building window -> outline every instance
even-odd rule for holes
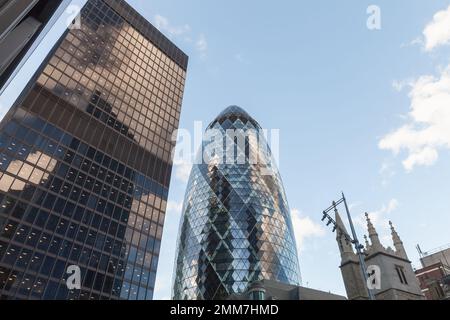
[[[395,266],[396,271],[399,277],[401,283],[407,285],[408,285],[408,283],[405,275],[404,268],[401,266]]]

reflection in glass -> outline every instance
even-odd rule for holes
[[[173,295],[175,299],[226,299],[229,295],[245,291],[251,282],[264,279],[274,280],[295,285],[299,285],[300,275],[297,254],[290,214],[280,175],[273,162],[269,147],[257,148],[251,138],[246,140],[244,153],[247,161],[241,164],[237,161],[226,162],[225,143],[218,138],[217,146],[224,149],[223,159],[215,158],[206,163],[202,161],[193,165],[185,195],[183,211],[178,238]],[[249,134],[256,132],[263,145],[267,146],[260,125],[241,108],[233,106],[226,109],[209,125],[208,129],[217,129],[225,138],[227,130],[240,129]],[[257,151],[258,160],[254,163],[249,161],[249,149]],[[204,140],[204,148],[210,143]],[[233,144],[235,148],[240,146]]]
[[[122,0],[89,0],[81,12],[81,29],[69,30],[42,67],[42,72],[17,104],[0,124],[0,299],[152,299],[171,170],[172,132],[177,129],[185,78],[187,57]],[[66,268],[70,265],[79,265],[82,273],[82,290],[69,290],[65,284]]]

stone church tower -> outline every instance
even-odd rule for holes
[[[372,223],[367,213],[366,214],[367,225],[369,240],[365,235],[365,245],[364,250],[366,267],[374,266],[379,268],[381,277],[379,289],[372,290],[377,300],[419,300],[424,299],[419,284],[400,238],[391,222],[389,222],[391,229],[393,243],[395,250],[389,247],[385,248],[381,243],[375,228]],[[347,294],[349,300],[368,299],[368,295],[367,286],[363,278],[359,264],[359,259],[354,251],[344,224],[339,214],[336,211],[337,237],[337,241],[341,256],[341,263],[340,267]]]

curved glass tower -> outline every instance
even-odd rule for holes
[[[299,285],[300,275],[297,254],[290,213],[281,179],[260,126],[252,117],[239,107],[231,106],[224,110],[208,127],[206,135],[215,139],[204,139],[200,155],[204,161],[196,161],[191,172],[184,201],[177,248],[173,294],[174,299],[226,299],[230,294],[241,293],[254,281],[265,279],[274,280],[290,284]],[[210,149],[214,149],[206,160],[203,155]],[[230,154],[234,155],[234,161],[230,161]]]

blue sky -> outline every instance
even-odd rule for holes
[[[448,41],[450,37],[450,1],[397,0],[295,1],[271,2],[267,1],[129,0],[130,4],[160,29],[190,56],[180,127],[192,130],[194,121],[210,122],[227,105],[237,104],[247,110],[263,127],[280,129],[280,170],[293,216],[300,251],[299,256],[303,285],[341,294],[345,292],[338,265],[340,260],[334,236],[321,222],[321,212],[344,191],[349,201],[361,241],[364,232],[362,216],[366,210],[370,213],[384,243],[391,246],[387,220],[393,221],[414,264],[418,266],[418,255],[414,247],[418,243],[425,250],[449,243],[450,179],[450,65]],[[154,298],[161,299],[170,297],[176,237],[186,183],[187,165],[174,167]],[[378,5],[381,11],[381,30],[369,30],[366,25],[368,5]],[[0,103],[7,105],[7,97],[14,94],[6,92]],[[47,40],[49,44],[58,33],[54,32]],[[37,49],[35,61],[40,57]]]
[[[401,149],[398,154],[380,148],[379,143],[387,135],[407,124],[427,128],[425,123],[416,123],[409,114],[413,101],[410,95],[416,80],[425,75],[435,76],[437,83],[444,69],[449,65],[449,50],[444,44],[426,52],[426,39],[423,33],[437,12],[448,8],[450,1],[286,1],[279,3],[261,1],[130,1],[167,35],[191,56],[180,126],[192,130],[194,120],[209,122],[226,106],[236,104],[246,109],[265,128],[280,128],[280,168],[296,228],[297,242],[302,241],[299,257],[304,285],[341,294],[345,291],[338,266],[340,261],[334,234],[321,223],[321,211],[344,190],[350,203],[353,216],[359,221],[366,210],[370,213],[385,244],[392,246],[387,220],[392,219],[405,244],[411,260],[418,265],[418,255],[414,247],[419,243],[424,250],[449,243],[450,201],[445,190],[450,190],[450,182],[446,177],[450,171],[449,145],[436,148],[439,158],[428,165],[415,165],[408,171],[402,162],[414,153],[400,147],[407,145],[408,137],[391,138],[386,141]],[[176,236],[185,186],[186,166],[178,166],[173,174],[169,207],[164,233],[155,298],[169,298]],[[369,31],[366,25],[366,8],[373,3],[381,8],[381,30]],[[364,230],[357,224],[361,241]],[[425,148],[421,144],[413,149]]]

